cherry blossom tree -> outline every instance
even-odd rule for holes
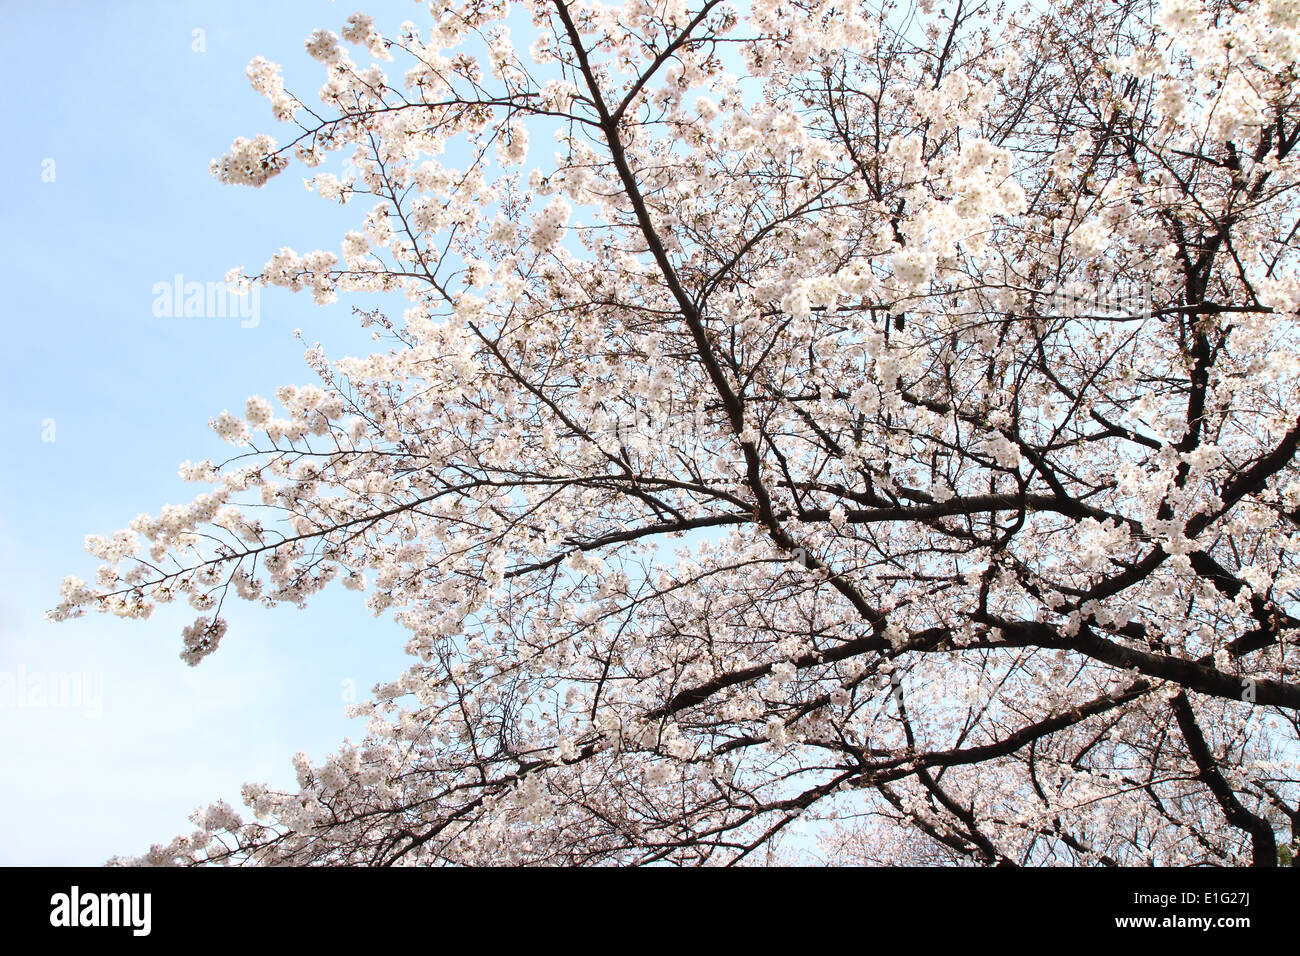
[[[853,0],[632,0],[612,6],[589,0],[433,0],[428,17],[387,34],[361,13],[306,40],[327,77],[315,99],[291,93],[276,65],[258,57],[247,73],[289,135],[239,140],[211,169],[224,182],[259,187],[299,163],[322,200],[362,208],[339,252],[278,250],[259,273],[229,280],[335,295],[404,292],[401,317],[357,306],[379,347],[360,359],[305,353],[314,379],[213,420],[235,456],[181,466],[206,491],[87,546],[104,563],[92,584],[67,578],[55,619],[94,610],[145,619],[158,602],[186,600],[202,615],[183,634],[190,665],[218,649],[224,600],[301,604],[336,580],[409,630],[410,669],[354,709],[370,719],[365,739],[316,764],[298,754],[296,793],[246,785],[247,820],[222,802],[194,813],[195,831],[127,862],[348,864],[873,862],[973,864],[1276,864],[1300,835],[1300,571],[1298,231],[1300,5],[1292,0],[1075,0],[1014,10],[982,0],[876,7]]]

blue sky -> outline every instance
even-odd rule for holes
[[[8,93],[0,107],[6,139],[0,170],[8,187],[0,196],[0,261],[4,279],[0,491],[0,680],[50,681],[58,673],[91,672],[103,695],[54,708],[18,698],[0,707],[0,864],[96,864],[188,831],[187,813],[219,796],[238,804],[239,785],[252,779],[289,786],[292,753],[303,748],[317,760],[364,726],[343,716],[343,681],[354,681],[360,693],[404,668],[404,632],[388,620],[374,620],[356,595],[339,589],[319,596],[306,611],[227,603],[231,628],[219,651],[194,669],[180,661],[180,629],[194,617],[189,607],[163,608],[147,623],[95,616],[54,625],[43,619],[67,573],[91,579],[97,562],[81,549],[86,533],[110,534],[139,514],[191,499],[199,487],[179,481],[177,466],[184,459],[221,461],[231,450],[207,429],[208,418],[285,383],[311,381],[294,328],[335,356],[364,352],[371,343],[352,318],[351,307],[378,304],[351,296],[325,309],[281,289],[261,291],[259,324],[244,328],[239,319],[155,317],[154,284],[174,281],[220,282],[233,265],[256,270],[281,246],[334,249],[362,211],[333,209],[303,189],[298,166],[259,190],[219,185],[206,168],[239,135],[287,136],[243,74],[249,60],[259,54],[283,65],[288,88],[311,102],[324,74],[305,54],[302,42],[316,26],[337,30],[356,7],[326,0],[30,3],[0,0],[0,67]],[[367,0],[363,7],[390,36],[405,18],[420,22],[428,7],[404,0]]]

